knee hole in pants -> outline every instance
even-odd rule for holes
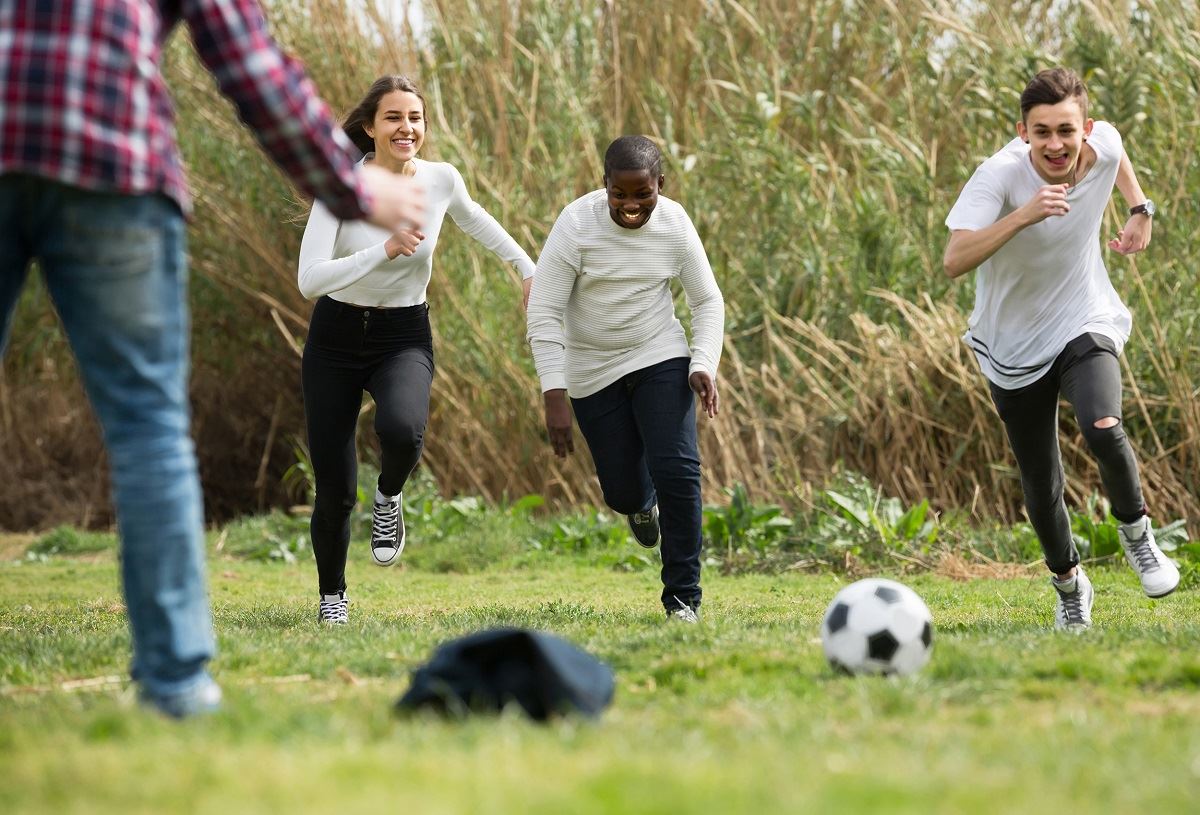
[[[1081,428],[1083,435],[1088,446],[1097,458],[1104,460],[1116,455],[1121,455],[1127,442],[1127,437],[1120,422],[1108,427],[1099,427],[1095,425],[1101,421]]]

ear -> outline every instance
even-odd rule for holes
[[[1091,118],[1087,118],[1084,124],[1083,131],[1083,140],[1086,141],[1089,135],[1091,135],[1094,124],[1094,120]]]
[[[364,124],[362,127],[363,130],[369,138],[374,139],[374,128],[370,126]]]
[[[1028,145],[1029,142],[1028,132],[1024,121],[1022,120],[1016,123],[1016,128],[1018,136]]]
[[[665,188],[666,182],[665,175],[659,175],[657,182],[658,189],[660,192]]]

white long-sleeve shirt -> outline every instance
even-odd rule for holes
[[[595,393],[624,375],[671,358],[692,357],[688,374],[703,369],[715,379],[722,348],[725,305],[694,224],[680,204],[661,195],[648,223],[637,229],[626,229],[611,221],[605,189],[590,192],[568,205],[556,220],[540,257],[527,312],[528,337],[543,391],[565,388],[576,399]],[[692,318],[692,341],[690,348],[682,325],[675,315],[670,280],[679,277]]]
[[[492,216],[470,197],[461,174],[450,164],[413,159],[416,166],[415,179],[426,189],[427,221],[422,230],[425,236],[412,255],[388,259],[385,244],[391,236],[389,232],[361,220],[340,221],[319,201],[314,203],[303,235],[298,266],[298,284],[303,295],[310,299],[325,295],[340,301],[361,306],[389,307],[410,306],[424,303],[432,271],[432,259],[445,215],[449,214],[461,229],[503,260],[515,266],[526,279],[534,274],[535,265],[526,253]]]

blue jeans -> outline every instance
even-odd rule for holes
[[[131,196],[87,191],[27,175],[0,175],[0,354],[6,345],[13,311],[31,261],[36,258],[77,360],[82,379],[101,426],[109,456],[121,545],[121,568],[133,646],[132,675],[149,695],[168,696],[185,693],[209,680],[205,667],[215,650],[205,584],[202,502],[195,455],[189,432],[189,327],[184,223],[178,208],[164,195]]]
[[[616,512],[627,515],[647,510],[657,502],[660,511],[663,605],[669,611],[679,608],[677,600],[696,608],[701,603],[700,560],[702,529],[702,508],[699,453],[697,441],[694,394],[688,383],[689,358],[674,358],[628,374],[594,394],[571,400],[575,417],[591,453],[606,504]]]

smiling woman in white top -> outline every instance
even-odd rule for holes
[[[1090,627],[1094,591],[1079,562],[1063,497],[1064,477],[1059,448],[1057,412],[1060,395],[1072,403],[1081,431],[1096,459],[1127,558],[1150,597],[1163,597],[1178,586],[1179,571],[1156,546],[1145,507],[1136,461],[1122,426],[1119,355],[1130,333],[1131,316],[1109,280],[1100,249],[1100,227],[1115,184],[1131,207],[1126,225],[1107,245],[1118,254],[1134,254],[1149,245],[1154,205],[1143,194],[1118,131],[1111,124],[1087,118],[1087,92],[1074,72],[1060,68],[1037,73],[1022,93],[1018,137],[980,165],[959,196],[945,223],[952,232],[944,257],[945,272],[955,278],[977,268],[975,305],[965,339],[977,356],[1018,463],[1028,515],[1041,544],[1057,595],[1056,628],[1076,630]]]
[[[385,567],[397,562],[406,540],[401,492],[421,453],[434,365],[426,292],[432,271],[432,258],[445,215],[449,215],[461,229],[522,273],[526,300],[535,268],[531,259],[490,214],[471,199],[461,174],[453,165],[417,159],[427,128],[425,100],[413,82],[404,76],[385,76],[376,81],[342,126],[370,163],[413,179],[426,191],[427,215],[423,233],[414,229],[389,233],[364,222],[338,220],[319,202],[314,204],[302,240],[297,281],[304,296],[316,299],[303,356],[303,386],[308,440],[316,490],[310,529],[320,585],[319,621],[337,624],[347,621],[345,569],[350,533],[350,515],[358,495],[355,432],[364,390],[371,394],[376,404],[375,427],[383,455],[374,503],[371,547],[373,562]]]

